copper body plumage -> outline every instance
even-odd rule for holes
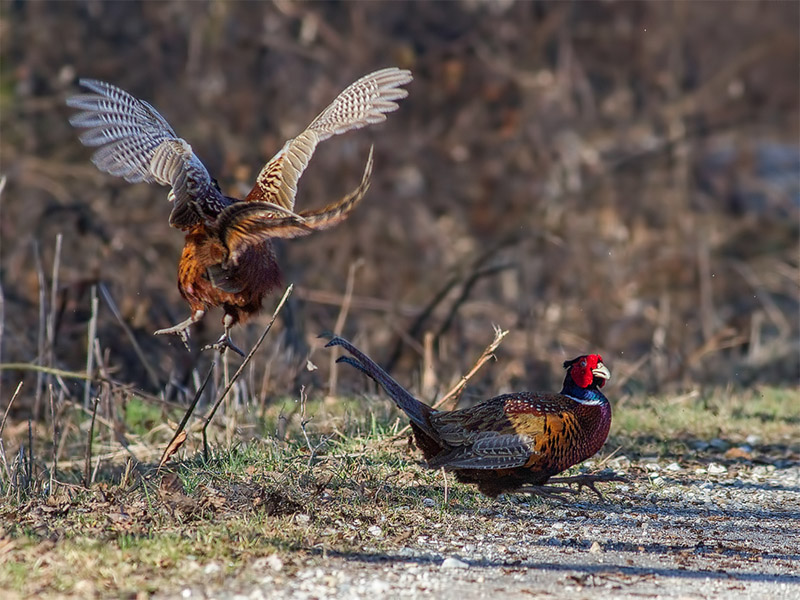
[[[361,183],[356,190],[321,209],[295,212],[294,207],[298,180],[307,166],[318,143],[334,135],[383,121],[407,93],[401,86],[412,81],[410,71],[388,68],[366,75],[348,87],[298,136],[287,141],[283,147],[262,169],[253,188],[243,201],[224,195],[187,142],[177,136],[167,121],[149,104],[108,83],[83,79],[79,83],[93,93],[73,96],[67,100],[68,106],[82,110],[69,120],[74,127],[87,129],[79,137],[83,144],[99,148],[91,159],[99,169],[132,182],[154,182],[172,187],[167,197],[174,204],[169,219],[170,225],[187,232],[178,268],[178,289],[191,308],[190,317],[175,326],[159,330],[156,334],[177,333],[186,342],[189,327],[201,319],[212,307],[222,306],[225,333],[215,347],[221,350],[230,347],[240,352],[230,341],[230,328],[260,310],[264,296],[281,284],[281,274],[271,242],[272,238],[295,238],[331,227],[344,220],[365,194],[369,185],[372,166],[371,149]]]
[[[338,358],[338,362],[350,364],[377,382],[409,417],[417,444],[431,468],[442,468],[454,472],[459,481],[476,484],[481,492],[492,497],[504,492],[524,492],[554,497],[564,493],[577,493],[583,485],[600,494],[594,486],[595,482],[619,480],[616,476],[594,475],[555,478],[554,476],[594,455],[606,441],[611,421],[611,406],[600,390],[611,375],[599,355],[581,356],[564,364],[567,371],[562,391],[558,394],[521,392],[497,396],[472,407],[453,411],[438,411],[418,401],[373,361],[349,342],[335,336],[327,346],[340,346],[351,355]],[[579,488],[558,487],[544,483],[578,484]]]

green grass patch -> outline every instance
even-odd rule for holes
[[[72,466],[60,470],[54,489],[44,485],[49,473],[42,467],[31,491],[18,497],[8,489],[0,508],[0,588],[24,596],[124,596],[167,590],[191,581],[213,582],[239,570],[257,558],[279,554],[289,574],[319,552],[394,551],[421,536],[438,537],[456,515],[469,515],[475,529],[487,526],[482,516],[521,502],[541,503],[527,498],[487,499],[472,488],[421,466],[419,453],[398,430],[405,424],[388,400],[332,402],[318,401],[301,407],[292,402],[270,408],[232,431],[249,431],[249,441],[215,442],[210,460],[203,460],[196,431],[169,467],[158,474],[152,463],[134,468],[126,477],[122,459],[105,461],[91,490],[81,488],[81,453],[70,457]],[[595,462],[617,449],[630,457],[658,455],[680,461],[703,454],[690,448],[692,441],[720,438],[739,445],[755,434],[761,441],[752,452],[795,449],[800,439],[800,413],[795,390],[766,388],[742,393],[717,392],[676,397],[625,399],[615,404],[612,436]],[[162,448],[169,432],[154,433],[143,431],[155,418],[150,408],[130,402],[125,413],[126,425]],[[96,446],[104,451],[112,446],[108,430],[98,430]],[[708,448],[708,460],[722,460],[724,449]],[[214,433],[219,437],[224,429],[222,419]]]

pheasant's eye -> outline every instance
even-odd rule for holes
[[[586,359],[583,359],[580,364],[582,368],[587,366],[587,362]]]

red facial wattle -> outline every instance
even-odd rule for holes
[[[601,355],[588,355],[579,358],[570,366],[570,375],[574,383],[581,388],[588,388],[594,382],[598,389],[605,385],[606,380],[610,378],[610,373],[603,363]]]

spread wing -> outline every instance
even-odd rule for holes
[[[220,238],[228,249],[229,253],[223,269],[231,264],[235,265],[239,257],[247,248],[271,238],[292,238],[304,236],[316,231],[327,229],[343,221],[363,197],[369,188],[373,162],[373,153],[371,148],[361,183],[355,190],[333,203],[321,209],[301,212],[294,216],[276,218],[276,207],[283,211],[288,210],[266,202],[236,202],[222,211],[214,225]]]
[[[221,193],[211,178],[207,170],[186,141],[178,137],[167,121],[149,104],[108,83],[89,79],[80,79],[81,85],[94,93],[71,96],[66,105],[83,111],[71,117],[70,122],[74,127],[87,129],[79,137],[84,146],[99,147],[91,159],[100,170],[132,182],[154,182],[172,187],[168,197],[174,204],[169,221],[172,226],[186,230],[202,220],[215,217],[230,202]]]
[[[247,196],[246,201],[269,201],[293,211],[298,180],[306,168],[319,142],[348,131],[384,121],[387,113],[398,109],[396,101],[406,97],[407,91],[399,87],[410,82],[412,78],[410,71],[394,68],[386,68],[367,75],[350,85],[298,136],[287,141],[281,150],[267,163],[258,176],[254,187]]]

